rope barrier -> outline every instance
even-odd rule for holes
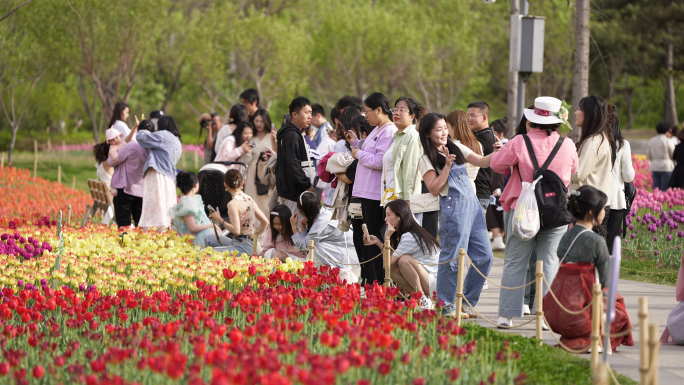
[[[606,365],[608,372],[610,375],[612,379],[616,385],[620,385],[619,381],[617,380],[616,376],[613,371],[611,367],[608,365]]]
[[[622,332],[611,334],[609,334],[609,338],[616,338],[624,336],[632,332],[634,328],[630,328]],[[602,337],[605,337],[604,333],[603,335],[602,333]]]
[[[363,264],[367,263],[383,255],[384,251],[374,257],[366,261],[358,263],[353,264],[349,264],[341,263],[331,259],[323,254],[323,253],[314,246],[314,250],[318,252],[320,256],[327,260],[336,264],[348,266],[359,266]]]
[[[494,322],[493,322],[485,317],[474,308],[469,302],[465,296],[462,297],[474,312],[480,317],[487,322],[499,328],[508,329],[512,329],[519,328],[528,324],[534,321],[536,320],[533,318],[526,322],[522,324],[515,326],[505,326],[499,325]]]
[[[550,286],[545,276],[543,276],[544,283],[545,283],[549,290],[548,291],[552,296],[561,309],[568,313],[572,315],[578,315],[583,313],[591,308],[592,304],[591,302],[585,307],[582,309],[578,311],[574,311],[570,310],[563,306],[561,302],[560,302],[552,291]]]
[[[554,338],[559,344],[562,348],[571,353],[578,354],[582,354],[587,352],[591,347],[590,345],[589,347],[582,349],[573,349],[562,343],[558,337],[557,337],[555,332],[553,331],[549,325],[549,323],[546,319],[544,315],[542,314],[543,319],[550,331]]]
[[[515,290],[527,287],[536,282],[537,281],[533,280],[524,285],[516,287],[505,287],[497,284],[491,280],[480,271],[475,265],[468,255],[466,253],[466,258],[470,263],[472,268],[473,268],[487,281],[497,287],[508,290]]]
[[[637,270],[626,268],[621,266],[620,269],[621,269],[634,272],[636,273],[649,274],[678,274],[678,271],[660,272],[650,272]]]

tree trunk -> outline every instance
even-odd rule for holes
[[[12,137],[9,148],[8,155],[8,166],[11,167],[12,165],[13,151],[15,146],[16,140],[16,135],[18,130],[17,128],[16,130],[14,126],[11,126],[12,133]]]
[[[570,132],[569,136],[575,143],[579,140],[581,132],[580,128],[575,126],[575,120],[574,113],[579,107],[579,103],[582,98],[588,95],[589,69],[590,31],[590,0],[576,0],[575,41],[574,67],[573,76],[572,111],[570,118],[574,129]]]
[[[675,89],[673,75],[673,42],[668,42],[666,46],[666,86],[664,104],[665,111],[664,120],[671,124],[679,126],[676,107],[675,93]]]
[[[518,82],[518,72],[510,70],[510,62],[509,64],[508,88],[507,97],[507,130],[506,137],[511,138],[515,135],[515,131],[520,117],[517,116]],[[510,37],[509,50],[518,49],[518,43],[512,40],[517,36],[517,31],[514,35],[513,27],[514,28],[513,18],[518,16],[520,12],[519,5],[519,0],[511,0],[510,7]],[[518,55],[512,52],[509,52],[509,61]]]
[[[624,94],[626,106],[626,124],[624,127],[625,129],[629,129],[632,127],[633,119],[633,90],[630,86],[630,75],[625,73],[625,87]]]

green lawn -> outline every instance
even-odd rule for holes
[[[54,152],[38,152],[38,161],[37,176],[53,181],[58,181],[58,166],[62,166],[62,183],[68,186],[72,186],[73,178],[76,177],[75,188],[88,191],[87,179],[97,179],[95,164],[95,160],[91,152],[83,151],[69,151],[64,154],[60,151]],[[34,154],[31,152],[15,152],[13,155],[13,167],[29,169],[33,176],[34,160]],[[183,153],[185,165],[184,169],[191,171],[198,172],[198,168],[194,168],[194,159],[192,153]],[[7,159],[5,156],[5,164],[7,164]],[[178,163],[180,168],[181,162]]]

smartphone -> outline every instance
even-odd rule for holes
[[[367,227],[366,223],[362,224],[362,230],[365,238],[370,241],[369,233]]]
[[[250,147],[254,148],[256,145],[255,143],[250,143]]]
[[[216,211],[211,205],[207,205],[207,209],[208,208],[210,212],[212,212]]]

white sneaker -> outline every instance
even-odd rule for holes
[[[495,251],[505,251],[505,245],[503,241],[502,237],[494,237],[492,243],[492,250]]]
[[[474,309],[470,306],[466,304],[463,304],[462,307],[462,312],[468,314],[469,318],[477,318],[478,316]]]
[[[493,238],[493,233],[490,231],[488,231],[488,236],[491,241]]]
[[[542,330],[545,331],[549,331],[549,328],[543,319],[542,322]]]
[[[524,306],[523,304],[523,315],[531,315],[531,311],[529,305],[525,304]]]
[[[513,319],[511,318],[498,316],[496,321],[497,325],[501,326],[510,327],[514,326],[513,323]]]
[[[482,290],[487,290],[488,288],[488,283],[485,279],[485,282],[484,282]]]
[[[420,305],[423,310],[430,310],[434,309],[434,305],[432,300],[428,297],[426,295],[422,295],[420,299]]]

